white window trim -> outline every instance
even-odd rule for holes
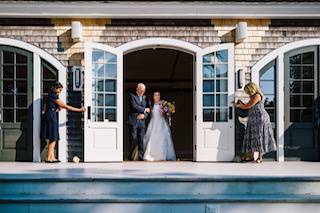
[[[0,45],[4,45],[11,46],[29,51],[33,54],[33,162],[41,162],[40,143],[41,113],[41,75],[41,58],[45,60],[57,69],[59,73],[59,82],[66,86],[66,67],[57,59],[51,55],[47,52],[33,45],[19,40],[8,38],[0,38]],[[59,114],[59,128],[60,140],[58,144],[59,155],[59,159],[63,162],[67,162],[66,135],[66,111],[62,110]],[[60,99],[66,103],[66,90],[60,95]]]
[[[284,85],[284,55],[288,52],[292,50],[315,45],[320,45],[320,39],[305,39],[307,40],[302,40],[290,43],[283,46],[271,52],[265,56],[252,67],[252,82],[259,84],[259,73],[261,69],[273,60],[276,60],[277,67],[276,82],[277,87],[276,92],[276,96],[278,97],[276,105],[276,109],[277,119],[276,118],[277,133],[276,137],[277,141],[277,159],[280,163],[284,161],[284,125],[284,89],[283,91]]]
[[[175,49],[180,51],[187,52],[193,55],[195,55],[202,50],[202,48],[191,43],[175,39],[167,38],[145,38],[147,39],[142,39],[129,42],[122,45],[116,48],[122,51],[124,55],[130,52],[148,48],[148,47],[153,48],[159,47],[166,48]]]

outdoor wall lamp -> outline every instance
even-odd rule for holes
[[[235,39],[236,43],[242,42],[243,40],[247,38],[247,22],[240,22],[236,25],[235,32]]]
[[[82,40],[82,25],[80,21],[72,21],[72,23],[71,36],[74,42],[77,42]]]

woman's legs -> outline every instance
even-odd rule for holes
[[[56,141],[49,141],[48,146],[47,160],[50,161],[55,161],[56,159],[54,155],[54,152]]]
[[[258,159],[254,162],[258,163],[262,163],[263,159],[263,153],[261,150],[259,153]]]
[[[250,161],[254,160],[253,159],[253,153],[247,152],[248,153],[243,153],[241,159],[241,161],[245,162]]]

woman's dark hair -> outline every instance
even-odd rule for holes
[[[59,88],[63,88],[63,85],[59,82],[57,81],[53,83],[51,88],[51,92],[55,92],[55,90]]]

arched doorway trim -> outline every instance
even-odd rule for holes
[[[309,46],[320,45],[320,39],[305,39],[307,40],[302,40],[290,43],[283,46],[271,52],[258,61],[252,68],[251,73],[252,71],[252,81],[259,84],[259,74],[260,70],[273,60],[276,60],[276,67],[277,71],[276,78],[276,96],[279,97],[276,104],[276,111],[277,117],[276,121],[277,133],[276,137],[277,141],[277,160],[281,162],[284,161],[284,131],[285,133],[284,125],[285,127],[284,120],[284,111],[285,107],[284,98],[284,89],[283,91],[284,85],[284,62],[285,54],[293,50]]]
[[[57,59],[51,55],[47,52],[31,44],[19,40],[8,38],[0,38],[0,45],[10,46],[26,50],[33,54],[33,80],[34,84],[33,91],[33,110],[34,114],[33,125],[33,161],[38,163],[41,159],[40,152],[40,140],[41,118],[41,59],[45,60],[57,69],[59,73],[59,80],[66,88],[66,67]],[[60,133],[59,154],[59,159],[64,162],[65,162],[67,158],[66,139],[66,111],[64,110],[59,113],[59,129]],[[63,92],[60,96],[61,100],[66,101],[66,92]]]

